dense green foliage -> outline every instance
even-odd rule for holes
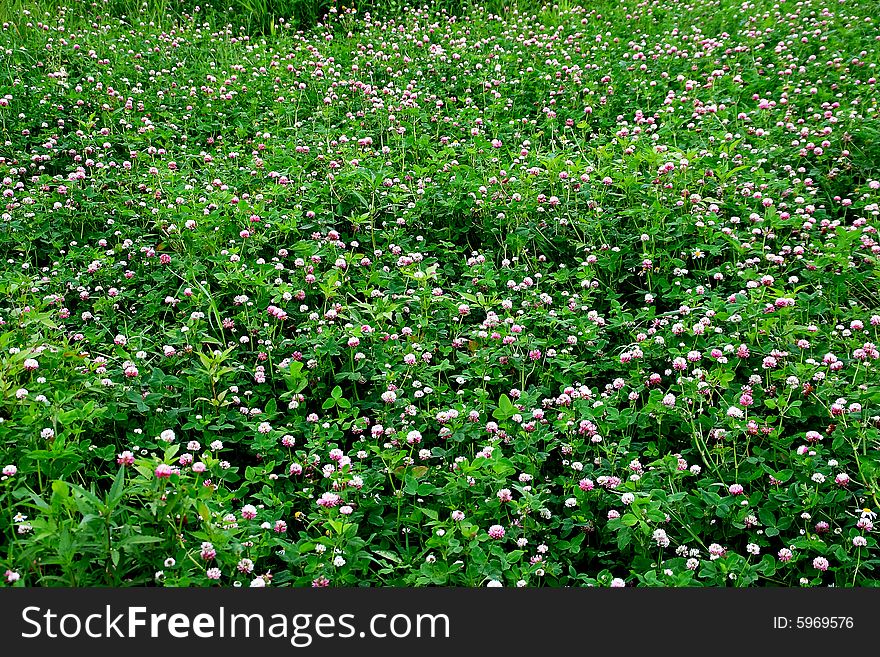
[[[873,585],[879,560],[874,522],[880,502],[878,228],[880,193],[880,123],[876,77],[880,37],[870,2],[612,2],[513,7],[347,10],[315,2],[258,0],[201,3],[37,3],[14,0],[0,13],[0,257],[0,570],[13,585],[293,585],[726,586]]]

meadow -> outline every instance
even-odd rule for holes
[[[0,11],[0,586],[192,586],[719,587],[876,586],[880,561],[875,524],[880,505],[880,220],[880,123],[877,6],[867,0],[665,0],[410,6],[253,0],[160,2],[9,0]]]

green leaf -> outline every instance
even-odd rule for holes
[[[622,524],[628,527],[632,527],[639,522],[638,518],[634,515],[630,513],[627,513],[622,516],[621,520]]]
[[[122,497],[124,490],[125,471],[124,466],[120,466],[110,490],[108,499],[110,506],[115,506]]]
[[[269,416],[271,416],[275,414],[277,410],[277,402],[274,397],[268,401],[265,406],[264,413]]]
[[[517,409],[510,399],[506,394],[502,394],[499,400],[498,407],[493,413],[492,415],[496,420],[503,421],[508,419],[517,413]]]
[[[97,509],[103,509],[105,504],[93,493],[76,484],[68,484],[72,490],[87,500]]]
[[[391,561],[398,564],[402,563],[400,556],[395,553],[388,550],[374,550],[374,553]]]
[[[140,535],[133,535],[127,537],[118,543],[119,546],[125,548],[132,545],[139,545],[163,542],[161,537]]]

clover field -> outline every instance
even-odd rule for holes
[[[500,6],[332,9],[316,24],[273,17],[259,25],[215,3],[105,3],[12,0],[0,13],[0,568],[4,585],[25,586],[872,586],[880,563],[875,524],[880,505],[880,107],[877,8],[871,2],[663,0]]]

